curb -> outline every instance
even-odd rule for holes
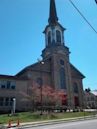
[[[9,129],[15,128],[13,129],[17,128],[15,129],[21,129],[26,128],[35,127],[47,125],[57,124],[62,123],[73,122],[77,121],[81,121],[88,120],[97,119],[97,116],[86,116],[84,117],[71,118],[65,119],[59,119],[55,120],[43,121],[39,122],[41,121],[37,122],[34,122],[30,123],[32,122],[26,123],[21,123],[21,125],[17,127],[14,125],[13,124],[12,128]]]

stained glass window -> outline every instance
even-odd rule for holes
[[[61,89],[66,89],[66,81],[65,70],[66,69],[62,68],[60,70],[60,83]]]

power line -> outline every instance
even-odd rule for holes
[[[95,1],[97,5],[97,0],[95,0]]]
[[[81,16],[87,23],[93,31],[97,34],[97,31],[96,30],[91,24],[85,17],[77,7],[78,6],[74,6],[76,5],[71,1],[73,0],[69,0],[69,1],[77,11]]]

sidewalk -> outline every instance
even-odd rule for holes
[[[42,126],[45,125],[56,124],[66,122],[71,122],[83,120],[96,119],[97,119],[97,115],[95,116],[88,116],[82,117],[68,118],[62,119],[50,120],[46,121],[48,120],[44,121],[31,122],[19,123],[21,124],[17,127],[16,128],[16,124],[12,124],[12,128],[9,129],[17,129],[21,128],[22,129],[32,127]],[[7,127],[7,125],[4,126]],[[0,127],[0,129],[1,129],[1,128]]]

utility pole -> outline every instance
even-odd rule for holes
[[[41,107],[41,111],[40,115],[44,114],[43,113],[42,111],[43,109],[43,104],[42,100],[43,102],[42,93],[42,88],[43,84],[42,75],[42,65],[44,65],[44,61],[42,61],[38,59],[38,61],[40,64],[40,72],[41,80],[39,81],[40,89],[40,95]]]

